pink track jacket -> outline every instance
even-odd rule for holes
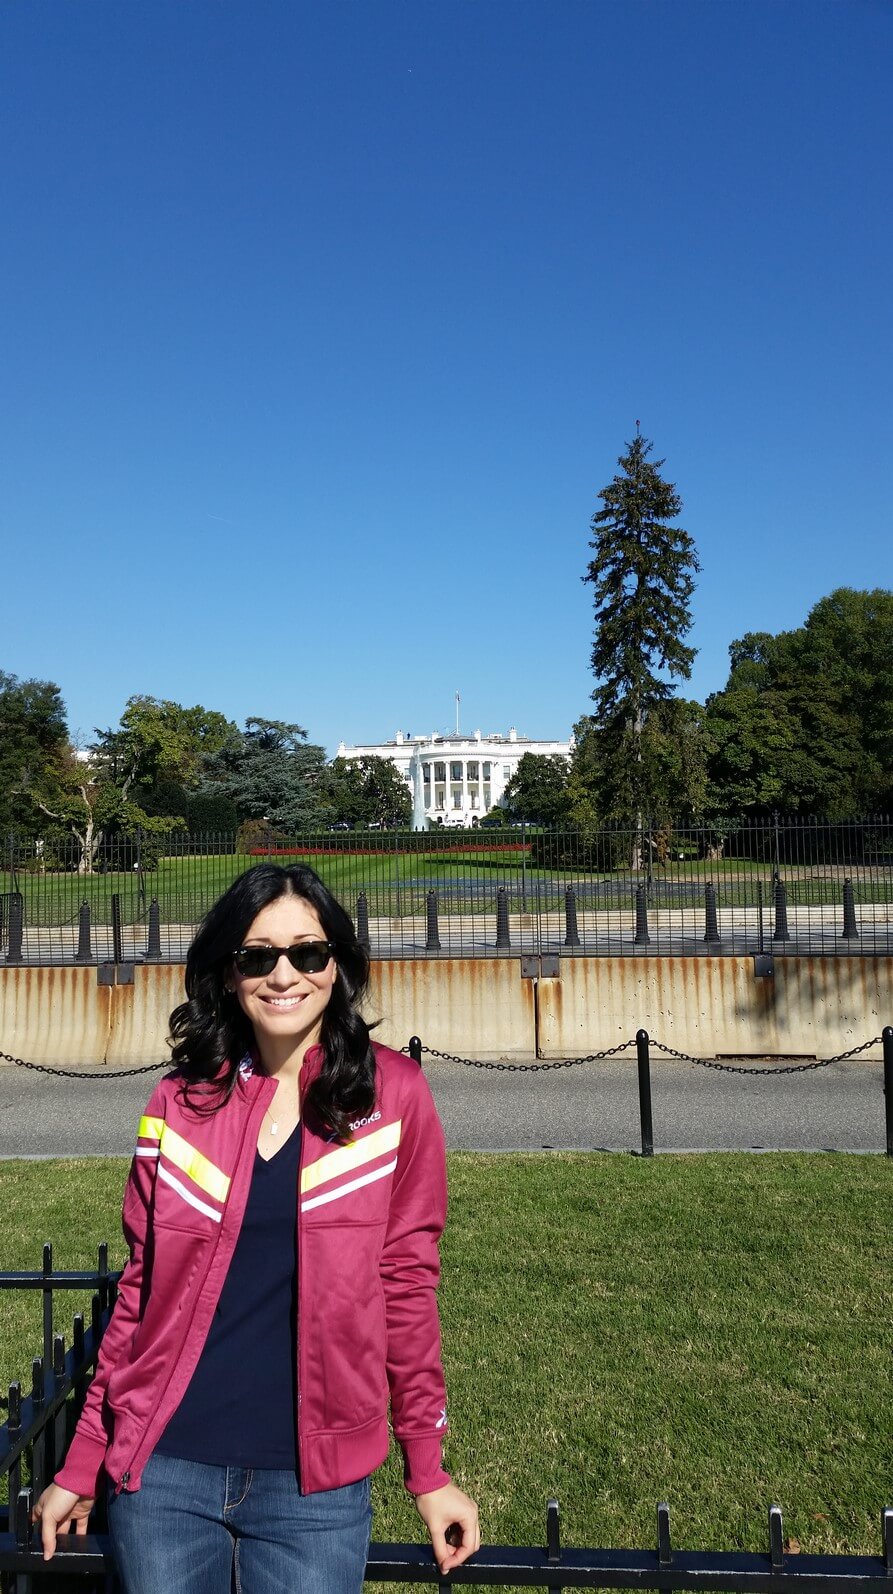
[[[403,1454],[406,1488],[418,1495],[449,1482],[440,1457],[447,1415],[436,1298],[439,1270],[438,1243],[446,1215],[444,1137],[425,1076],[412,1060],[378,1045],[375,1107],[353,1124],[349,1143],[336,1142],[309,1114],[303,1119],[298,1202],[297,1418],[300,1488],[306,1494],[362,1479],[383,1461],[389,1447],[388,1405]],[[185,1102],[182,1080],[173,1072],[157,1085],[142,1119],[124,1199],[123,1226],[130,1253],[81,1418],[56,1482],[82,1495],[95,1495],[104,1469],[115,1489],[138,1490],[143,1467],[185,1391],[205,1342],[239,1232],[247,1198],[260,1123],[276,1085],[245,1060],[230,1101],[214,1113],[199,1113]],[[322,1061],[319,1047],[305,1058],[301,1095]]]

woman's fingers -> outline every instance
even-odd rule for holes
[[[475,1502],[454,1485],[450,1484],[428,1494],[416,1497],[416,1505],[428,1529],[435,1559],[443,1575],[465,1561],[480,1548],[480,1534],[478,1512]]]

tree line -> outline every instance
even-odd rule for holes
[[[178,832],[240,833],[244,844],[338,826],[406,824],[412,812],[407,785],[391,761],[374,758],[329,761],[300,725],[251,715],[242,728],[218,711],[137,694],[128,700],[117,727],[97,731],[84,757],[71,745],[60,688],[48,681],[26,680],[0,672],[0,828],[49,845],[78,843],[82,868],[89,873],[101,860],[104,848],[119,838],[141,836],[148,846]]]

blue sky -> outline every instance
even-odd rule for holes
[[[75,732],[115,723],[132,692],[299,722],[325,746],[451,726],[459,689],[463,728],[564,736],[590,703],[591,590],[584,586],[591,512],[638,420],[679,490],[703,567],[694,600],[695,696],[724,684],[729,640],[747,630],[791,628],[833,587],[893,585],[890,521],[893,5],[882,0],[338,0],[146,0],[146,4],[7,0],[0,7],[0,156],[3,188],[0,515],[4,601],[0,668],[58,682]]]

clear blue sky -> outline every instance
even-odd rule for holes
[[[0,6],[2,437],[0,483],[3,589],[0,669],[57,681],[74,731],[115,723],[132,692],[300,722],[324,746],[450,726],[460,689],[463,728],[565,736],[590,701],[591,590],[583,585],[592,510],[638,420],[678,487],[703,566],[694,600],[695,696],[724,684],[729,640],[747,630],[792,628],[833,587],[893,585],[890,514],[893,8],[888,0],[251,0],[4,1]]]

